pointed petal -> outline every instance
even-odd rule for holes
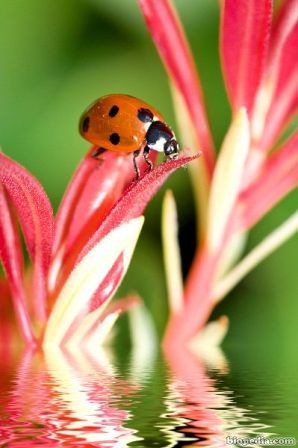
[[[159,345],[158,337],[152,316],[143,304],[139,306],[131,308],[128,315],[129,319],[129,326],[132,349],[130,359],[130,371],[137,382],[145,380],[152,365],[154,365],[154,361],[158,353]]]
[[[220,346],[228,331],[229,325],[229,319],[225,316],[221,316],[216,321],[212,321],[206,324],[206,326],[190,341],[189,346],[192,352],[210,368],[219,370],[223,374],[227,374],[229,371],[229,366],[226,358],[220,347]]]
[[[83,344],[89,346],[92,351],[92,347],[98,347],[102,346],[107,343],[107,342],[111,337],[112,331],[115,324],[121,312],[115,312],[108,315],[103,318],[99,318],[98,322],[95,323],[94,326],[89,333],[87,338],[84,339]],[[76,347],[83,341],[79,339],[79,340],[74,343]],[[70,344],[74,344],[72,340],[70,340]]]
[[[132,160],[132,156],[123,155],[109,151],[101,155],[101,160],[96,160],[90,156],[94,151],[93,147],[79,165],[69,185],[58,212],[56,220],[56,236],[54,246],[54,257],[49,276],[49,288],[53,296],[57,295],[69,273],[73,268],[80,252],[90,237],[97,229],[104,218],[122,194],[124,189],[132,182],[135,177]],[[144,169],[145,162],[140,160],[140,170]],[[152,151],[151,157],[153,161],[156,156]]]
[[[287,0],[283,2],[283,3],[278,12],[274,18],[270,43],[267,66],[267,72],[270,72],[270,76],[276,77],[276,74],[278,74],[280,63],[280,57],[283,50],[284,45],[288,37],[296,25],[298,18],[298,13],[297,4],[296,0]]]
[[[195,161],[190,166],[190,173],[194,195],[196,210],[196,218],[198,225],[198,241],[205,239],[207,222],[207,209],[211,177],[207,170],[206,163],[203,157]],[[174,107],[181,140],[184,147],[190,149],[190,153],[194,154],[198,153],[198,144],[196,134],[196,129],[187,109],[185,103],[181,94],[174,84],[171,84],[171,87]]]
[[[238,265],[227,274],[215,287],[213,294],[214,301],[217,302],[223,298],[252,270],[267,257],[286,241],[298,232],[298,212],[296,212],[281,225],[270,234],[256,247],[238,263]]]
[[[297,10],[297,20],[295,25],[285,40],[284,44],[281,51],[278,67],[278,76],[276,80],[275,88],[273,91],[272,102],[266,117],[266,121],[260,146],[265,150],[269,150],[276,140],[285,126],[293,115],[298,106],[298,50],[298,7]]]
[[[89,310],[91,312],[95,310],[103,304],[113,293],[117,288],[121,281],[125,267],[124,264],[123,254],[120,255],[113,265],[111,269],[107,274],[97,291],[95,293],[90,302]]]
[[[295,106],[295,95],[297,100],[297,82],[295,82],[295,69],[297,72],[297,32],[298,10],[296,0],[287,0],[283,4],[278,13],[274,19],[269,47],[268,59],[266,63],[266,68],[262,82],[259,88],[252,118],[252,133],[253,139],[263,151],[268,151],[271,147],[284,126],[288,121],[292,113]]]
[[[131,184],[124,193],[103,222],[99,228],[94,234],[84,248],[77,260],[81,260],[83,256],[109,232],[121,224],[141,215],[151,199],[161,186],[168,176],[178,168],[186,165],[192,161],[197,159],[199,155],[197,155],[190,157],[181,156],[175,160],[170,160],[157,166],[151,171],[145,173],[143,177]]]
[[[207,234],[207,245],[211,251],[215,251],[221,242],[229,218],[239,192],[243,177],[244,168],[248,153],[250,142],[250,135],[249,124],[245,109],[240,109],[233,121],[223,143],[216,166],[212,182],[209,202]]]
[[[127,158],[111,152],[102,155],[102,161],[96,160],[89,155],[95,150],[93,147],[79,165],[67,189],[56,217],[56,234],[54,244],[54,250],[53,254],[54,258],[49,275],[49,287],[50,291],[54,290],[58,281],[64,276],[64,268],[66,264],[66,259],[69,266],[68,273],[72,268],[78,255],[84,245],[91,235],[98,227],[104,216],[118,199],[127,181],[127,176],[131,169],[131,161]],[[61,275],[59,280],[58,273]]]
[[[203,150],[206,162],[207,172],[211,175],[214,164],[214,152],[212,139],[208,123],[200,81],[198,76],[193,58],[181,24],[172,3],[168,0],[138,0],[149,30],[163,62],[171,79],[180,92],[184,100],[195,129],[197,133],[197,147]]]
[[[44,346],[59,345],[66,342],[65,336],[70,337],[69,328],[73,334],[79,326],[83,319],[90,311],[90,302],[99,286],[104,280],[114,264],[122,253],[123,257],[124,273],[128,266],[137,240],[143,223],[143,218],[139,217],[131,220],[127,223],[114,229],[110,232],[84,256],[74,269],[67,280],[54,306],[47,325],[44,340]]]
[[[84,187],[85,183],[98,166],[98,162],[94,159],[86,156],[79,165],[74,174],[67,188],[61,203],[55,220],[56,228],[55,237],[53,245],[53,256],[55,256],[58,249],[64,239],[73,216],[74,210]]]
[[[272,8],[271,0],[224,0],[222,9],[220,46],[223,70],[226,86],[233,110],[236,111],[241,107],[246,107],[249,115],[253,106],[255,95],[263,74],[268,47],[270,31]]]
[[[271,156],[267,160],[257,180],[249,187],[241,193],[239,200],[239,212],[242,229],[248,229],[264,216],[266,212],[272,208],[276,203],[293,189],[298,186],[298,132],[296,131],[287,141],[284,145]]]
[[[96,160],[89,155],[94,151],[93,147],[80,163],[74,175],[69,184],[57,214],[56,221],[56,232],[54,246],[55,254],[63,241],[67,240],[66,248],[71,248],[74,241],[85,227],[89,220],[94,214],[99,216],[98,221],[100,222],[106,211],[119,197],[127,179],[128,172],[131,172],[131,162],[127,157],[119,156],[119,154],[108,151],[101,156],[101,160]],[[82,208],[84,211],[82,220]]]
[[[15,311],[19,326],[25,341],[30,345],[34,342],[34,337],[31,323],[26,304],[25,292],[23,282],[23,260],[20,241],[15,224],[12,219],[11,213],[2,187],[0,185],[0,257],[9,283]],[[3,301],[4,297],[1,293],[1,298]],[[3,302],[0,306],[3,307]]]
[[[50,261],[54,231],[53,214],[50,203],[43,189],[37,180],[25,169],[2,153],[0,153],[0,180],[16,210],[24,235],[29,254],[34,264],[34,272],[33,276],[34,290],[34,297],[36,310],[40,319],[44,320],[46,316],[45,304],[46,296],[46,276]]]
[[[178,239],[178,225],[176,204],[172,192],[168,190],[165,195],[163,203],[162,214],[162,231],[163,251],[166,277],[169,303],[170,310],[174,313],[180,311],[183,306],[183,281],[182,272],[180,251]]]
[[[68,348],[70,345],[77,346],[81,344],[95,347],[101,345],[108,340],[111,335],[110,332],[119,315],[137,305],[140,304],[140,298],[137,296],[130,296],[123,299],[117,300],[116,302],[110,303],[105,307],[100,307],[86,315],[76,332],[67,344]]]
[[[90,347],[91,351],[96,347],[97,349],[104,344],[111,335],[112,330],[114,325],[118,318],[120,313],[116,311],[107,315],[103,315],[103,309],[97,309],[97,310],[85,316],[81,323],[73,334],[71,334],[69,338],[65,337],[65,346],[69,349],[81,347],[86,348]]]

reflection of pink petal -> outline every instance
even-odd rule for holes
[[[243,191],[239,199],[239,213],[242,218],[242,225],[244,229],[248,229],[264,216],[267,211],[271,209],[274,205],[290,191],[294,188],[298,186],[298,132],[295,132],[281,148],[268,158],[257,181],[252,184],[247,190]]]
[[[178,88],[185,102],[197,133],[199,147],[204,151],[204,158],[203,162],[206,161],[209,173],[212,173],[214,162],[214,158],[212,137],[210,132],[204,104],[203,95],[200,82],[188,43],[185,36],[182,26],[172,4],[167,0],[139,0],[140,6],[145,17],[147,25],[162,59],[171,79]]]
[[[170,365],[173,377],[173,388],[182,396],[183,402],[180,411],[178,406],[176,416],[190,420],[189,431],[193,432],[197,427],[197,436],[204,434],[208,434],[208,441],[206,441],[206,446],[213,446],[212,441],[224,440],[225,433],[223,432],[224,421],[216,408],[221,409],[224,405],[225,398],[216,394],[215,382],[207,375],[205,367],[198,357],[194,357],[187,349],[181,349],[167,349],[165,354]],[[198,446],[204,446],[200,442]]]
[[[52,208],[44,190],[35,178],[22,167],[18,164],[7,157],[2,153],[0,153],[0,179],[8,195],[16,210],[24,235],[29,254],[34,263],[34,271],[33,278],[35,294],[34,295],[35,305],[39,318],[45,321],[46,315],[45,307],[46,293],[46,276],[50,261],[51,255],[54,228]]]
[[[138,180],[132,183],[114,206],[99,228],[90,239],[79,256],[78,261],[87,253],[106,235],[113,229],[121,225],[121,224],[141,215],[148,203],[161,186],[168,176],[178,168],[189,163],[198,157],[198,155],[191,157],[181,157],[176,160],[171,160],[161,164],[156,167],[151,171],[146,173]]]
[[[234,112],[244,105],[250,113],[253,106],[255,95],[263,74],[265,61],[267,53],[270,30],[272,4],[270,0],[225,0],[222,15],[221,38],[221,49],[222,63],[227,90],[232,104]]]

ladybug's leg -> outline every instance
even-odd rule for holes
[[[142,150],[137,150],[133,152],[133,161],[134,167],[136,174],[138,180],[140,177],[140,172],[139,168],[137,164],[137,160],[136,160],[139,155],[141,151]]]
[[[106,148],[100,147],[98,149],[97,147],[91,155],[91,157],[96,159],[99,160],[101,159],[97,156],[99,156],[105,152],[106,150],[107,152]]]
[[[149,170],[150,172],[153,168],[153,163],[149,158],[149,156],[150,148],[146,145],[143,151],[143,156],[147,165],[149,166]]]

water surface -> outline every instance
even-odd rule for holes
[[[268,437],[279,436],[298,437],[297,373],[289,364],[285,370],[274,354],[257,356],[251,351],[228,350],[229,362],[222,353],[208,353],[198,358],[185,353],[176,353],[166,356],[155,353],[146,359],[133,354],[120,363],[117,359],[111,360],[105,352],[73,353],[57,351],[46,354],[28,352],[17,356],[1,356],[0,414],[1,418],[0,447],[19,447],[42,446],[49,447],[74,446],[112,448],[123,447],[216,447],[239,446],[226,444],[226,437],[251,438],[259,436]]]

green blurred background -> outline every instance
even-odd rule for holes
[[[29,169],[43,184],[56,209],[69,179],[77,163],[88,148],[88,144],[80,138],[77,128],[80,114],[91,101],[105,94],[123,92],[142,98],[160,110],[175,129],[175,125],[167,79],[155,49],[146,30],[135,0],[64,0],[59,2],[51,0],[3,0],[1,4],[0,25],[1,68],[0,73],[0,141],[3,151]],[[230,316],[231,328],[226,341],[227,345],[250,345],[276,349],[277,344],[283,353],[296,351],[296,337],[298,304],[297,295],[297,264],[298,242],[297,237],[286,244],[245,279],[215,311],[216,316],[224,313]],[[172,188],[178,203],[184,269],[186,273],[194,251],[195,231],[193,199],[186,169],[175,173],[147,209],[145,227],[129,272],[117,295],[137,290],[141,294],[154,318],[158,332],[162,333],[167,318],[167,306],[160,238],[160,207],[165,188]],[[203,83],[211,126],[218,147],[227,128],[230,114],[221,76],[218,53],[218,2],[207,0],[176,0],[176,4],[190,40]],[[249,238],[248,249],[252,247],[297,207],[297,192],[291,194],[254,229]]]

